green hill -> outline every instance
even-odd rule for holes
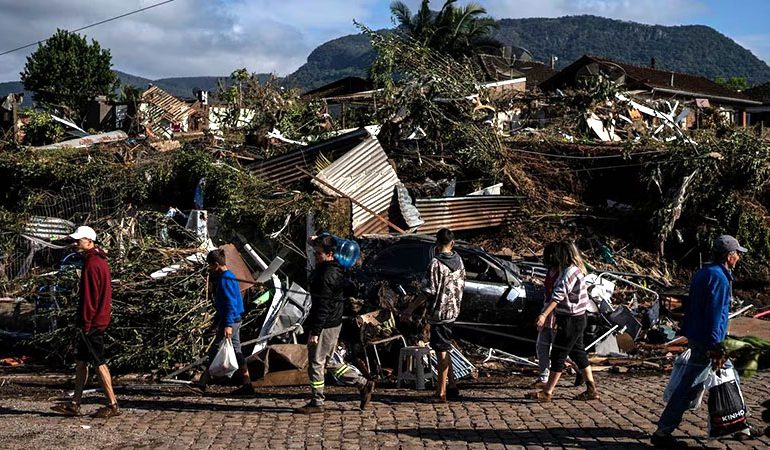
[[[728,37],[709,27],[700,25],[682,26],[647,25],[592,16],[571,16],[559,18],[502,19],[498,21],[499,27],[493,37],[504,44],[522,47],[530,51],[536,59],[546,62],[553,55],[558,57],[557,68],[562,68],[585,54],[593,54],[638,65],[649,65],[651,58],[656,58],[656,67],[701,75],[709,78],[739,76],[746,77],[752,85],[770,80],[770,66]],[[359,34],[342,37],[323,44],[311,53],[307,63],[286,78],[287,83],[312,89],[345,76],[366,76],[368,67],[375,55],[365,36]]]
[[[507,45],[526,47],[538,60],[547,61],[552,54],[559,58],[557,67],[563,67],[585,54],[593,54],[637,65],[649,65],[651,58],[656,58],[656,67],[671,70],[701,75],[707,78],[738,76],[746,77],[752,85],[770,80],[770,66],[728,37],[709,27],[700,25],[676,26],[647,25],[592,16],[575,16],[552,19],[501,19],[495,37]]]

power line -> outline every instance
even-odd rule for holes
[[[116,16],[97,22],[90,24],[71,31],[74,33],[77,32],[106,23],[125,17],[145,11],[174,1],[176,0],[167,0],[151,5]],[[34,46],[46,42],[48,38],[41,40],[0,53],[1,56]]]

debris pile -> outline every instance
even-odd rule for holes
[[[705,126],[708,117],[722,117],[702,103],[638,95],[605,76],[585,77],[575,86],[550,92],[507,89],[483,79],[482,70],[471,61],[448,58],[396,35],[381,35],[367,31],[379,53],[371,72],[376,89],[366,91],[366,105],[336,113],[321,100],[303,101],[298,94],[238,71],[216,106],[199,100],[193,107],[156,89],[147,90],[132,133],[117,131],[29,149],[8,144],[0,149],[0,289],[8,304],[25,304],[31,320],[13,322],[24,330],[6,330],[54,360],[69,362],[77,260],[60,240],[78,224],[88,223],[105,236],[101,244],[109,251],[114,281],[114,316],[108,351],[117,370],[158,370],[175,376],[197,365],[183,365],[205,354],[211,317],[211,292],[201,258],[213,247],[224,247],[235,262],[248,309],[241,334],[254,350],[248,361],[269,385],[303,376],[301,349],[294,340],[308,311],[306,236],[320,230],[359,239],[365,251],[360,264],[350,274],[344,356],[373,376],[396,376],[402,358],[423,358],[408,348],[426,340],[421,274],[426,270],[432,250],[430,235],[447,226],[469,242],[458,247],[469,274],[460,323],[462,344],[452,355],[453,364],[467,376],[477,373],[463,354],[476,354],[479,365],[532,365],[534,317],[542,305],[544,268],[539,261],[546,241],[574,238],[593,266],[588,280],[592,302],[589,349],[614,366],[660,368],[677,349],[676,333],[684,286],[692,269],[704,260],[711,238],[724,232],[740,236],[751,248],[736,278],[769,287],[770,237],[770,153],[767,142],[750,131]],[[208,122],[209,131],[195,129]]]

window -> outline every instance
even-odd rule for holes
[[[428,257],[428,248],[424,246],[412,245],[398,245],[386,249],[380,252],[375,258],[370,267],[371,270],[384,271],[384,272],[401,274],[402,273],[413,273],[416,275],[425,272],[429,263]]]

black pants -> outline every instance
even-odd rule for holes
[[[564,370],[567,356],[569,356],[581,371],[589,366],[588,356],[585,350],[585,346],[583,338],[587,323],[587,319],[585,314],[578,316],[572,316],[555,314],[557,330],[553,342],[553,347],[551,353],[551,372],[560,372]]]

